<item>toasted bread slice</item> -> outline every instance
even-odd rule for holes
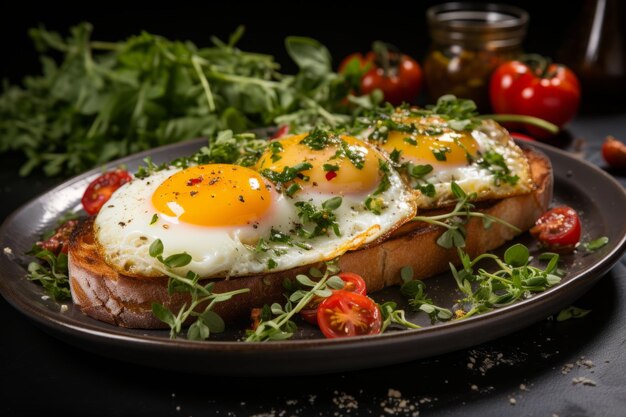
[[[120,274],[108,266],[99,255],[94,241],[93,217],[82,222],[72,235],[69,251],[69,275],[73,301],[86,314],[96,319],[123,327],[138,328],[162,328],[167,326],[152,315],[152,302],[160,302],[176,312],[188,299],[188,295],[179,293],[168,295],[166,277],[138,279]],[[344,254],[338,262],[342,270],[358,273],[365,279],[369,293],[401,282],[400,269],[407,265],[413,268],[416,278],[423,279],[447,270],[449,262],[458,263],[458,258],[454,249],[447,250],[437,245],[436,241],[443,231],[440,227],[417,222],[404,225],[384,242]],[[525,150],[536,189],[530,193],[481,204],[480,210],[514,225],[524,231],[529,229],[540,215],[547,209],[552,197],[553,176],[550,163],[546,156],[535,150]],[[217,293],[248,287],[250,292],[239,295],[228,301],[216,304],[214,310],[227,321],[247,316],[252,308],[284,300],[282,282],[285,278],[294,279],[297,274],[308,272],[309,266],[256,276],[217,280],[212,290]],[[474,218],[467,223],[466,251],[472,256],[497,248],[517,235],[511,228],[495,223],[488,229],[484,228],[481,220]]]

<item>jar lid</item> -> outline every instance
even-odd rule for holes
[[[528,13],[522,9],[514,6],[501,4],[453,2],[430,7],[426,13],[431,36],[435,42],[446,44],[459,44],[481,49],[516,46],[520,45],[525,36],[529,17]]]

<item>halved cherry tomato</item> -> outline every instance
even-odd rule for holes
[[[345,283],[343,290],[356,293],[362,295],[366,295],[366,283],[360,275],[350,272],[340,272],[338,275]],[[323,298],[315,297],[308,305],[309,308],[304,309],[300,311],[301,318],[311,324],[316,325],[318,324],[317,319],[317,312],[319,304],[323,301]]]
[[[121,169],[117,169],[103,174],[90,183],[85,192],[81,200],[84,210],[90,215],[96,214],[110,197],[115,190],[132,179],[131,175],[126,171]]]
[[[535,224],[529,231],[546,248],[551,251],[563,253],[572,251],[580,240],[581,232],[581,226],[579,217],[575,210],[566,206],[551,209],[539,218]]]
[[[317,311],[317,317],[320,329],[327,338],[333,338],[377,334],[381,333],[382,319],[378,305],[367,296],[347,291],[337,290],[320,304]]]
[[[602,147],[602,155],[604,159],[611,167],[621,169],[626,169],[626,145],[620,141],[611,136],[607,136],[607,137]]]

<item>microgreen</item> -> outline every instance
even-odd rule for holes
[[[311,268],[309,275],[314,278],[318,278],[318,282],[314,281],[306,275],[300,274],[296,276],[297,285],[289,281],[283,284],[287,289],[300,288],[307,288],[305,289],[297,289],[290,294],[284,306],[274,302],[270,307],[273,317],[269,318],[262,318],[256,329],[247,331],[246,342],[258,342],[288,339],[292,337],[297,327],[292,317],[306,307],[314,297],[327,297],[332,294],[331,289],[339,289],[343,287],[344,283],[339,277],[334,275],[340,271],[334,262],[327,262],[324,274],[318,268]]]
[[[465,318],[510,304],[520,299],[531,297],[532,293],[541,292],[561,282],[557,267],[559,258],[559,254],[552,254],[546,268],[541,268],[530,265],[531,258],[527,247],[521,244],[514,244],[505,251],[503,260],[493,254],[486,253],[478,256],[473,260],[460,248],[456,248],[462,265],[459,270],[451,263],[450,268],[460,291],[465,295],[465,299],[460,300],[455,311],[456,318]],[[477,263],[487,260],[494,262],[499,269],[492,272],[482,268],[477,268]]]
[[[557,322],[567,321],[565,320],[580,318],[584,317],[589,314],[593,310],[588,310],[579,308],[575,306],[570,306],[561,310],[558,314],[556,318]]]
[[[591,241],[582,243],[581,246],[588,252],[593,252],[605,246],[609,242],[609,238],[605,236],[602,236],[602,237],[595,239]]]
[[[68,274],[68,259],[67,254],[61,252],[57,255],[36,245],[28,253],[45,262],[45,265],[38,262],[29,262],[28,269],[27,279],[41,284],[48,295],[57,301],[71,299]]]
[[[409,301],[410,306],[416,311],[422,311],[428,314],[431,319],[431,322],[450,320],[453,316],[452,312],[448,309],[435,305],[431,299],[426,296],[426,286],[424,282],[420,280],[415,280],[413,276],[413,272],[412,268],[407,266],[402,268],[401,273],[403,284],[400,289],[402,295],[404,295]]]
[[[216,303],[229,300],[236,295],[249,292],[248,288],[241,289],[223,293],[212,293],[213,281],[205,284],[200,283],[200,276],[189,269],[184,276],[173,270],[187,266],[192,261],[192,257],[186,253],[176,253],[163,258],[164,246],[160,239],[155,239],[149,247],[149,255],[159,261],[164,266],[158,270],[168,277],[168,291],[170,295],[176,292],[189,293],[190,301],[182,305],[178,312],[174,313],[164,305],[156,302],[152,302],[152,313],[161,321],[169,325],[171,338],[176,338],[181,332],[184,325],[192,321],[187,330],[187,338],[191,340],[205,340],[213,333],[218,333],[224,331],[224,323],[220,316],[211,310]]]
[[[456,204],[452,211],[440,215],[428,216],[415,216],[412,221],[422,221],[431,224],[440,226],[446,229],[442,235],[437,239],[437,244],[447,249],[454,247],[460,248],[465,246],[466,229],[465,228],[468,220],[473,217],[481,218],[485,228],[489,228],[495,222],[504,225],[519,233],[520,229],[497,217],[478,211],[473,211],[474,205],[470,202],[476,198],[476,193],[467,194],[454,180],[451,184],[451,191],[457,200]]]

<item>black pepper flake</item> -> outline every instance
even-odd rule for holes
[[[195,191],[191,191],[190,194],[191,197],[193,197],[199,192]]]
[[[239,195],[238,198],[239,201],[243,203],[245,203],[244,197],[241,195]]]
[[[125,227],[126,225],[126,223],[124,222],[118,222],[118,225],[122,227]]]
[[[220,177],[214,177],[216,178],[212,178],[209,182],[209,185],[213,185],[217,183],[220,179]]]
[[[258,227],[258,223],[255,223],[251,226],[255,229],[259,228]]]
[[[315,187],[318,186],[318,183],[314,181],[313,183],[312,181],[312,185]]]
[[[111,208],[115,207],[113,206],[115,205],[109,205],[106,207]]]

